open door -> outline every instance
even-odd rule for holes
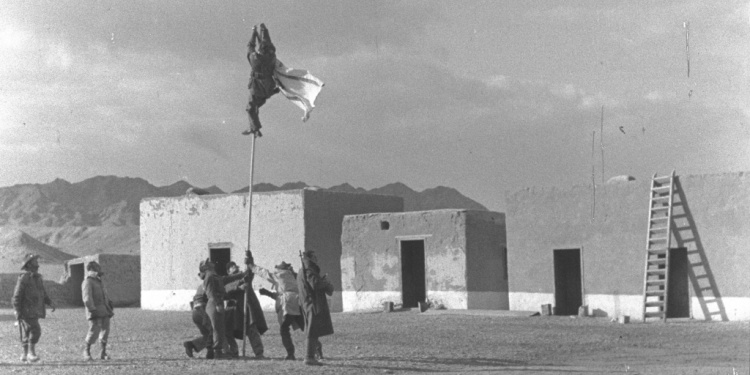
[[[670,252],[670,261],[667,297],[667,318],[685,318],[690,316],[689,295],[688,261],[687,248],[673,248],[669,250]]]
[[[210,248],[210,252],[209,257],[212,262],[216,264],[216,271],[218,275],[223,276],[227,275],[226,265],[231,259],[231,248]]]
[[[85,275],[84,268],[84,263],[78,263],[76,264],[69,264],[70,277],[72,285],[74,286],[72,289],[72,301],[75,306],[83,306],[82,293],[81,286],[84,280]]]
[[[580,249],[562,249],[553,251],[554,257],[555,306],[555,315],[578,315],[578,309],[582,304],[581,259],[581,254]]]
[[[401,253],[402,291],[403,307],[418,307],[418,302],[424,302],[426,297],[425,264],[424,240],[404,240],[400,242]]]

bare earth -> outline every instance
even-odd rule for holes
[[[266,314],[271,329],[263,337],[268,360],[211,360],[187,358],[180,343],[197,333],[187,312],[153,312],[133,308],[116,310],[110,341],[111,360],[88,362],[81,360],[81,346],[87,327],[82,308],[57,310],[42,321],[43,335],[37,350],[43,361],[35,364],[20,364],[19,359],[21,350],[10,310],[0,310],[0,338],[4,345],[0,357],[0,373],[83,374],[144,373],[152,374],[243,373],[275,374],[292,373],[399,374],[403,373],[602,374],[748,374],[750,370],[750,322],[709,323],[685,320],[671,323],[617,324],[603,318],[530,317],[509,313],[470,314],[450,311],[420,313],[409,311],[390,313],[340,313],[333,316],[336,334],[323,338],[325,359],[322,367],[307,367],[300,361],[283,361],[284,351],[281,345],[275,314]],[[298,359],[303,357],[303,335],[295,331],[294,336]]]

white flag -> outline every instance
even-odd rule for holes
[[[310,114],[314,107],[314,101],[324,85],[322,81],[312,75],[307,70],[287,68],[282,62],[277,59],[274,74],[276,81],[281,93],[288,99],[304,110],[303,122],[309,118]]]

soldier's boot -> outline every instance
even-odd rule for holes
[[[295,360],[295,348],[291,337],[289,332],[288,331],[286,332],[282,332],[281,336],[282,340],[282,343],[286,350],[287,354],[287,355],[284,360]]]
[[[321,359],[325,358],[323,356],[322,347],[322,343],[318,342],[318,345],[316,349],[316,355],[317,359]]]
[[[35,344],[31,343],[28,347],[29,351],[27,358],[29,362],[36,362],[40,360],[39,355],[38,357],[35,351]]]
[[[27,362],[28,360],[27,355],[28,357],[28,344],[23,344],[23,354],[20,359],[21,362]]]
[[[214,352],[214,358],[212,359],[226,359],[228,358],[226,354],[220,349],[215,349]]]
[[[209,347],[207,350],[206,359],[214,359],[215,357],[215,353],[213,349]]]
[[[107,353],[107,343],[105,342],[101,342],[101,349],[99,358],[103,360],[109,360],[110,358]]]
[[[186,355],[191,358],[193,358],[194,357],[193,352],[195,348],[192,342],[190,341],[186,341],[182,343],[185,350]]]
[[[90,353],[90,349],[91,345],[87,343],[85,343],[83,354],[83,358],[85,361],[89,361],[93,360]]]
[[[316,338],[312,338],[308,337],[306,341],[307,341],[306,346],[306,357],[304,361],[305,365],[317,366],[321,366],[323,364],[314,358],[317,350],[317,345],[318,341]]]

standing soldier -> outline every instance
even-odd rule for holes
[[[219,359],[225,358],[223,350],[226,345],[225,325],[224,298],[226,293],[223,282],[220,277],[216,272],[215,265],[209,258],[200,263],[199,270],[203,276],[203,285],[207,299],[205,311],[211,323],[212,331],[212,347],[214,354],[214,358]]]
[[[267,28],[264,24],[260,24],[260,32],[257,27],[253,27],[253,32],[250,40],[248,46],[247,58],[252,70],[248,87],[250,91],[250,97],[246,110],[249,114],[250,128],[243,132],[244,135],[253,134],[259,137],[263,135],[260,133],[261,125],[259,118],[259,108],[272,96],[280,91],[277,85],[273,75],[276,64],[276,51],[275,47],[271,41]]]
[[[205,311],[211,323],[212,333],[212,345],[215,359],[227,358],[224,349],[228,347],[226,336],[226,317],[224,303],[226,295],[225,284],[246,277],[245,273],[240,273],[223,277],[219,276],[216,272],[216,265],[209,258],[199,264],[199,274],[203,279],[203,286],[206,297],[206,304]]]
[[[252,272],[271,283],[275,292],[271,292],[264,289],[260,289],[260,293],[275,299],[275,308],[277,313],[280,326],[280,334],[283,345],[287,353],[286,360],[295,360],[295,349],[290,330],[291,328],[300,329],[304,327],[304,319],[301,314],[299,299],[299,291],[296,279],[297,275],[290,264],[282,261],[279,265],[275,266],[275,271],[271,272],[261,267],[254,264],[248,265]]]
[[[321,277],[317,257],[313,251],[307,251],[302,254],[302,267],[297,279],[305,324],[306,338],[306,357],[304,361],[306,365],[323,365],[315,359],[316,353],[322,359],[322,345],[317,338],[333,334],[334,332],[329,308],[326,295],[331,296],[333,292],[333,285],[327,280],[325,276]]]
[[[86,266],[87,274],[85,279],[82,284],[82,299],[86,310],[86,314],[89,324],[89,329],[85,339],[85,348],[83,354],[84,360],[92,360],[90,349],[98,337],[101,347],[99,358],[104,360],[109,359],[106,349],[110,328],[110,321],[114,314],[112,303],[107,294],[107,292],[101,279],[103,273],[99,264],[95,261],[91,261]]]
[[[39,266],[38,261],[39,255],[27,254],[24,258],[21,269],[25,271],[20,274],[15,287],[12,302],[16,319],[18,320],[21,340],[23,346],[24,352],[21,358],[21,362],[35,362],[39,360],[39,356],[35,353],[35,346],[39,341],[41,334],[41,327],[38,319],[46,317],[46,313],[45,304],[50,306],[53,313],[55,310],[55,305],[47,294],[43,285],[43,280],[42,275],[38,273]]]
[[[234,357],[238,357],[238,347],[235,333],[239,333],[239,338],[242,338],[242,312],[238,312],[238,306],[241,306],[244,295],[244,280],[240,279],[238,280],[233,280],[225,284],[226,296],[225,302],[226,338],[229,350],[229,356]],[[240,274],[239,268],[235,262],[231,261],[226,264],[227,274],[227,278]]]

